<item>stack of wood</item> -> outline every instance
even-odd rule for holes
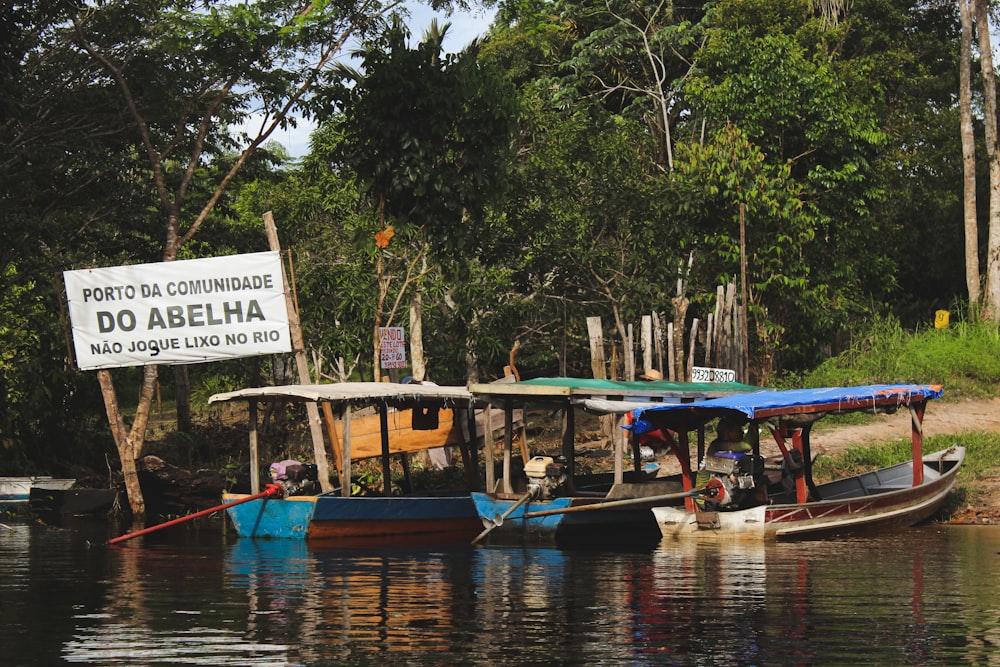
[[[632,324],[628,324],[622,333],[622,345],[612,345],[610,364],[605,354],[603,329],[600,316],[587,318],[593,376],[599,379],[617,379],[634,380],[643,371],[656,370],[665,379],[678,382],[690,382],[694,365],[734,370],[738,381],[747,382],[747,368],[746,329],[734,282],[717,288],[715,310],[708,314],[706,326],[702,327],[700,318],[695,317],[688,320],[689,300],[682,295],[671,299],[672,315],[669,321],[655,312],[642,318],[640,325],[640,337],[641,371],[636,373],[636,350]]]

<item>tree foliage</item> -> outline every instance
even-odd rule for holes
[[[4,8],[3,79],[0,173],[0,381],[7,393],[0,417],[0,439],[14,459],[50,433],[36,406],[43,390],[54,404],[92,407],[95,391],[66,369],[52,277],[65,268],[256,250],[261,213],[272,209],[294,258],[307,345],[349,363],[368,350],[373,322],[385,322],[374,295],[405,305],[406,274],[418,275],[435,378],[461,381],[474,372],[498,373],[515,338],[521,343],[520,363],[541,373],[587,373],[584,317],[597,314],[614,321],[619,339],[642,313],[668,314],[680,270],[692,301],[687,317],[705,317],[714,305],[716,285],[738,274],[740,209],[744,215],[756,367],[805,368],[835,349],[855,318],[896,310],[909,324],[963,294],[957,91],[958,18],[953,3],[885,0],[823,6],[803,0],[724,0],[683,6],[613,0],[520,0],[503,3],[488,40],[461,54],[442,53],[440,29],[412,46],[402,25],[383,22],[395,3],[201,2],[178,0],[84,3],[35,0]],[[309,157],[289,166],[268,139],[298,116],[321,119]],[[361,44],[357,71],[333,66],[348,38]]]

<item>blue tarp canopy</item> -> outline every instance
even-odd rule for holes
[[[734,382],[730,383],[720,382],[715,383],[703,382],[697,383],[660,380],[644,381],[626,381],[583,378],[557,377],[541,377],[521,381],[519,384],[533,386],[554,386],[567,387],[578,393],[620,395],[651,393],[659,395],[675,393],[679,395],[686,394],[719,395],[737,392],[749,392],[761,389],[757,386]]]
[[[894,410],[899,407],[925,403],[942,395],[943,389],[938,385],[887,384],[849,387],[786,390],[782,391],[770,390],[729,395],[688,404],[664,404],[660,406],[639,408],[634,411],[632,429],[639,433],[665,427],[676,431],[696,428],[715,418],[727,415],[738,416],[751,420],[785,416],[808,415],[821,416],[828,413],[860,411],[882,412]]]

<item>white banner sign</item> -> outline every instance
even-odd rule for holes
[[[405,335],[403,327],[379,327],[379,333],[381,340],[380,354],[381,360],[381,368],[385,369],[396,368],[405,368],[407,364],[406,359]]]
[[[735,370],[701,367],[694,366],[692,369],[692,382],[711,383],[720,383],[718,382],[732,383],[736,382]]]
[[[66,271],[64,275],[78,366],[82,370],[141,365],[203,362],[230,358],[289,352],[291,347],[279,252],[259,253],[128,266]]]

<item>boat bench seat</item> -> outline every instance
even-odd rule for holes
[[[881,493],[908,489],[913,487],[911,484],[899,484],[897,485],[880,485],[872,486],[868,488],[869,493]]]
[[[681,482],[674,480],[652,480],[647,482],[631,483],[623,483],[614,485],[608,493],[605,499],[612,500],[643,498],[683,492],[683,486]]]

